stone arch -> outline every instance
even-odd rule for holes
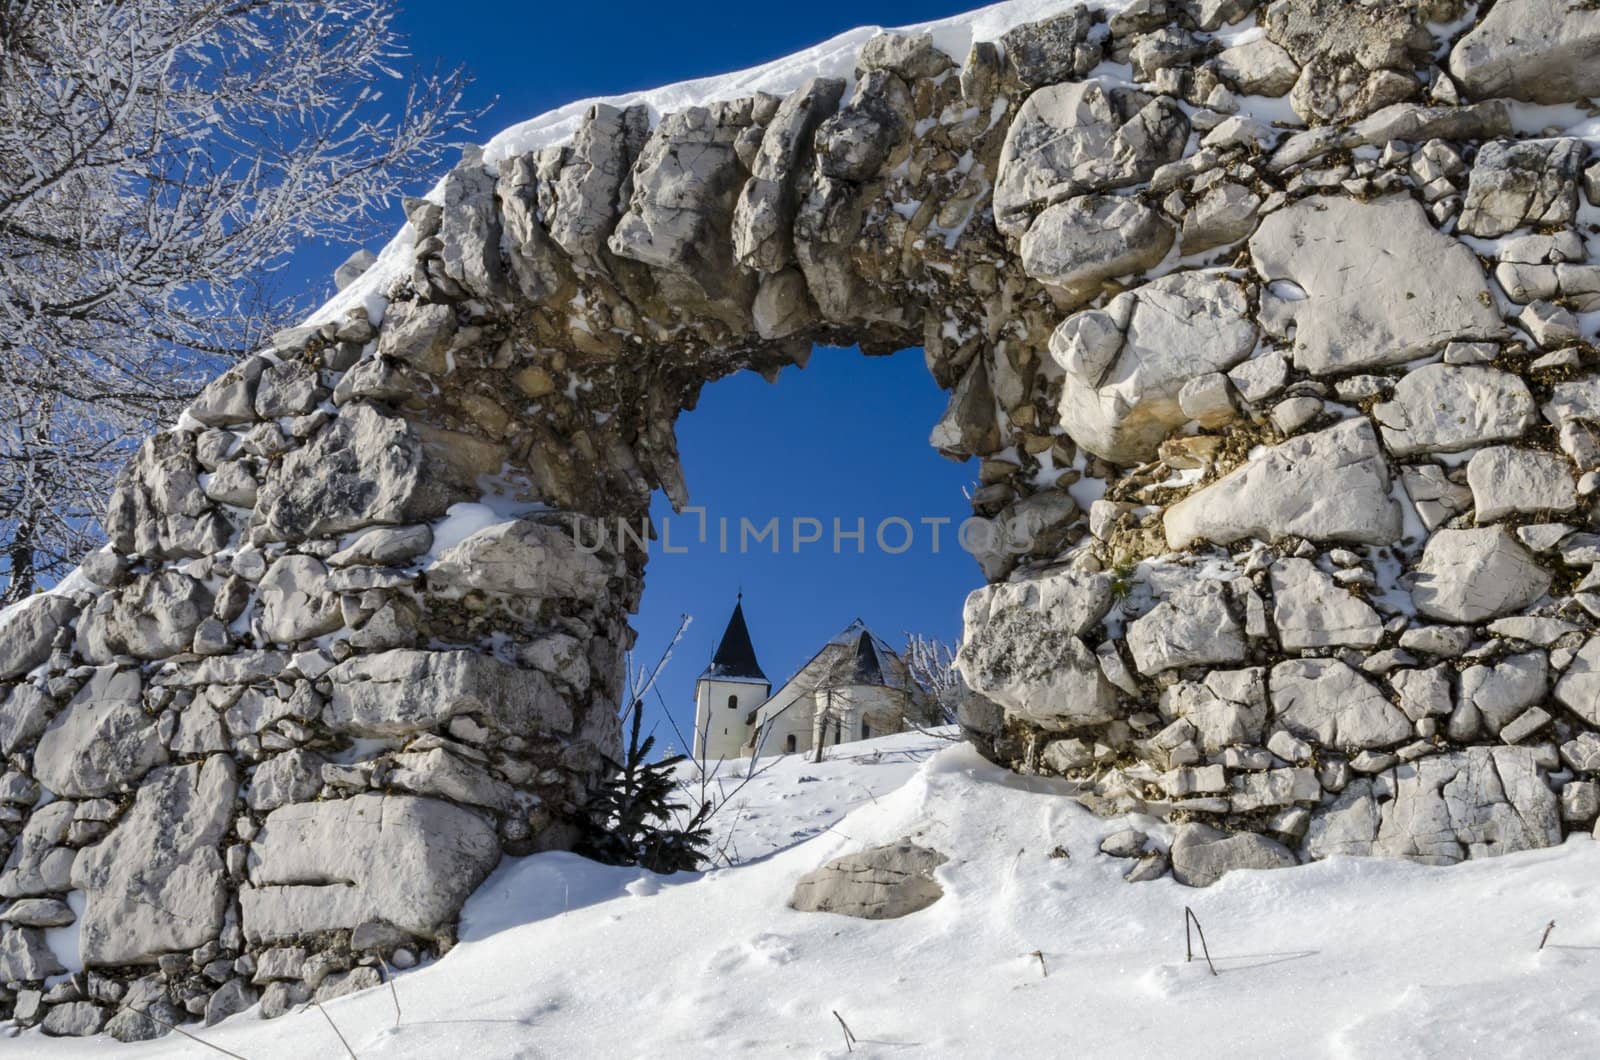
[[[597,534],[602,519],[646,528],[651,491],[687,502],[672,427],[706,383],[741,369],[773,373],[823,342],[885,352],[918,345],[951,401],[931,440],[941,452],[985,461],[975,508],[1000,541],[978,557],[991,584],[967,600],[961,668],[973,690],[962,723],[985,753],[1019,768],[1072,776],[1096,805],[1196,819],[1171,854],[1184,882],[1335,853],[1385,853],[1443,862],[1559,841],[1566,821],[1593,819],[1600,695],[1586,589],[1552,567],[1591,561],[1574,481],[1597,468],[1593,352],[1570,309],[1597,310],[1594,256],[1575,229],[1579,183],[1597,205],[1600,176],[1579,139],[1520,139],[1503,100],[1600,92],[1572,37],[1600,41],[1600,25],[1542,0],[1502,0],[1454,45],[1449,74],[1432,66],[1432,24],[1459,4],[1408,2],[1358,16],[1321,0],[1281,0],[1261,13],[1266,37],[1234,48],[1211,33],[1256,5],[1136,3],[1110,19],[1081,6],[973,45],[960,64],[925,34],[879,34],[861,46],[853,75],[654,116],[644,107],[593,106],[568,142],[528,153],[466,158],[429,199],[407,202],[408,225],[365,304],[287,334],[207,387],[177,426],[146,441],[122,478],[105,523],[110,540],[60,592],[26,601],[0,624],[1,736],[9,850],[0,896],[47,903],[82,890],[83,963],[131,982],[175,1020],[169,988],[215,960],[291,961],[297,944],[329,956],[263,976],[277,1011],[312,989],[356,989],[376,980],[362,954],[447,950],[456,911],[501,856],[570,845],[584,800],[617,749],[621,662],[645,573],[641,540]],[[6,980],[34,984],[58,970],[36,926],[13,922],[0,944]],[[1312,128],[1292,133],[1248,118],[1248,96],[1285,96]],[[1491,236],[1539,225],[1486,263],[1444,227]],[[212,998],[221,1009],[252,996],[241,977]],[[1431,456],[1478,449],[1464,476]],[[156,1028],[122,1012],[113,1031],[134,1037]],[[1086,507],[1070,489],[1082,479],[1104,488]]]

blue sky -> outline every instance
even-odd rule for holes
[[[926,440],[946,401],[924,368],[920,349],[871,360],[852,350],[817,350],[806,370],[788,369],[774,386],[749,373],[708,386],[697,408],[680,419],[679,436],[692,502],[707,508],[712,530],[708,546],[691,542],[688,553],[652,556],[641,613],[636,618],[639,661],[658,656],[684,612],[695,617],[659,687],[686,734],[692,724],[694,679],[708,661],[740,587],[760,661],[776,684],[856,616],[897,646],[909,630],[954,639],[965,594],[981,582],[975,563],[953,544],[953,526],[968,514],[962,493],[977,469],[940,458]],[[822,0],[780,8],[686,0],[668,3],[528,4],[459,0],[446,4],[411,0],[400,19],[420,66],[465,64],[476,79],[468,103],[493,107],[477,126],[472,140],[578,98],[633,90],[757,65],[863,24],[899,25],[956,14],[979,4],[962,0],[923,0],[917,3]],[[310,248],[296,263],[295,278],[309,285],[324,285],[332,267],[353,248]],[[736,554],[739,518],[761,525],[779,517],[783,549],[775,556],[766,543],[745,555]],[[874,527],[888,517],[903,517],[914,529],[913,547],[901,555],[885,555],[873,545]],[[841,555],[832,551],[831,522],[838,517],[848,531],[860,517],[868,528],[865,556],[847,539]],[[792,552],[793,518],[821,520],[825,539]],[[716,519],[724,516],[734,530],[731,555],[716,547]],[[670,525],[675,548],[698,527],[694,517],[677,517]],[[923,518],[951,518],[936,555]],[[677,743],[654,702],[649,715],[663,744]],[[658,521],[670,511],[659,495],[654,511]],[[891,528],[887,543],[899,548],[901,531]]]

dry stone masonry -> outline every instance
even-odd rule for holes
[[[1395,855],[1437,864],[1555,844],[1600,812],[1600,355],[1600,151],[1592,134],[1600,85],[1600,11],[1586,1],[1133,0],[1110,13],[1079,5],[947,55],[948,34],[880,34],[861,47],[852,76],[667,112],[595,104],[564,144],[464,161],[430,198],[408,202],[405,236],[380,263],[380,293],[289,333],[209,385],[178,425],[146,441],[123,475],[105,522],[111,543],[55,594],[35,597],[0,618],[1,1012],[51,1033],[155,1037],[169,1024],[329,999],[448,949],[459,908],[503,856],[571,845],[588,795],[618,750],[618,687],[646,562],[641,540],[600,533],[620,515],[643,526],[652,490],[686,504],[673,424],[708,382],[746,368],[773,376],[821,343],[857,343],[870,355],[918,345],[951,401],[931,440],[948,457],[978,460],[974,509],[995,533],[977,557],[990,584],[967,600],[960,667],[972,691],[964,726],[987,754],[1018,769],[1062,776],[1095,808],[1163,814],[1182,825],[1169,851],[1132,832],[1106,842],[1140,880],[1171,872],[1187,884],[1334,855]]]

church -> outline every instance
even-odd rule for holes
[[[743,611],[741,593],[710,664],[696,682],[695,756],[710,761],[778,754],[802,753],[898,732],[930,721],[930,700],[914,680],[901,656],[857,619],[820,648],[775,694],[758,661]]]

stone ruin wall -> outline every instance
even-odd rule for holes
[[[568,144],[494,162],[467,158],[433,200],[408,202],[410,246],[382,307],[290,332],[210,385],[176,427],[146,441],[122,478],[106,524],[110,541],[60,593],[30,599],[0,625],[0,820],[7,856],[0,880],[0,1010],[51,1032],[155,1037],[166,1023],[220,1019],[259,1000],[266,1016],[380,982],[379,960],[400,968],[448,949],[459,908],[502,856],[570,846],[587,795],[620,745],[615,712],[646,556],[626,540],[591,554],[572,534],[597,519],[645,519],[654,488],[685,504],[673,424],[707,382],[745,368],[774,375],[821,343],[922,349],[951,401],[931,440],[946,456],[979,458],[975,513],[1027,548],[978,555],[990,585],[967,600],[960,666],[973,691],[962,724],[984,752],[1019,769],[1066,777],[1093,807],[1159,813],[1183,823],[1171,851],[1144,852],[1128,875],[1204,884],[1229,868],[1365,853],[1443,862],[1552,844],[1594,822],[1600,793],[1600,539],[1590,525],[1600,462],[1600,383],[1592,337],[1600,308],[1600,149],[1542,127],[1595,112],[1536,108],[1600,95],[1600,10],[1568,0],[1502,0],[1483,14],[1456,0],[1355,4],[1321,0],[1139,0],[1112,17],[1079,6],[973,46],[958,64],[924,35],[880,35],[861,48],[855,77],[660,115],[597,105]],[[64,979],[44,932],[77,925],[84,973]],[[489,495],[501,513],[468,525],[446,510]]]

